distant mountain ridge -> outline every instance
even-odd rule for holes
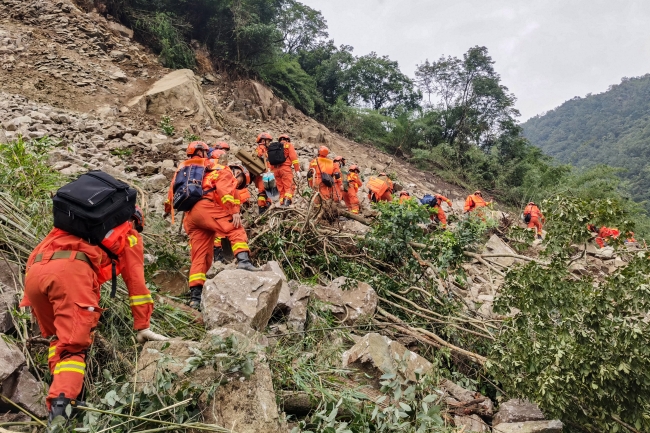
[[[605,164],[626,169],[620,176],[628,183],[633,198],[638,201],[647,200],[646,206],[650,211],[650,73],[640,77],[622,79],[621,83],[610,87],[606,92],[581,98],[577,97],[567,101],[555,109],[532,118],[522,124],[524,134],[532,144],[564,163],[569,163],[577,167],[588,167],[598,164]]]

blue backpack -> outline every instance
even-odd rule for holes
[[[431,207],[435,207],[437,204],[437,198],[430,194],[426,194],[420,201],[421,204],[427,206]]]
[[[173,209],[179,211],[188,211],[192,209],[194,205],[204,197],[204,195],[215,189],[204,191],[202,186],[206,170],[205,166],[192,164],[182,167],[176,172],[173,184]]]

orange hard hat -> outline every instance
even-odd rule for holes
[[[186,152],[188,156],[193,156],[197,151],[202,150],[206,151],[206,153],[209,149],[209,148],[207,144],[201,141],[194,141],[190,143],[189,144]]]
[[[209,155],[209,158],[214,159],[218,159],[222,156],[226,155],[226,153],[223,149],[219,148],[216,148],[212,150]]]
[[[243,182],[239,182],[237,189],[241,189],[245,187],[250,184],[251,179],[249,171],[242,165],[238,164],[233,164],[229,166],[232,172],[234,177],[237,178],[241,173],[244,178]]]
[[[528,205],[535,205],[535,203],[531,201],[531,202],[528,203]]]
[[[334,162],[339,162],[345,165],[345,157],[341,156],[337,156],[334,158]]]
[[[357,172],[361,170],[359,169],[358,165],[354,164],[350,166],[350,171],[357,171]]]
[[[258,134],[256,141],[258,143],[260,143],[262,140],[267,139],[272,141],[273,138],[272,137],[269,133],[265,132]]]
[[[329,148],[325,146],[320,146],[320,147],[318,151],[318,156],[322,157],[326,157],[329,153]]]
[[[480,190],[476,190],[474,193],[474,195],[482,195],[482,192]]]
[[[227,151],[230,150],[230,145],[227,143],[222,141],[215,144],[215,148]]]
[[[291,141],[290,138],[291,137],[287,134],[283,134],[278,137],[278,141],[283,141],[281,140],[286,139],[287,141]]]

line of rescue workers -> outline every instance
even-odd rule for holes
[[[52,381],[46,401],[49,412],[49,423],[67,421],[70,407],[80,404],[76,400],[81,393],[86,369],[86,357],[102,312],[99,306],[101,285],[111,279],[113,284],[111,296],[115,296],[115,278],[121,274],[126,284],[138,342],[168,339],[149,329],[154,302],[144,278],[144,249],[141,234],[145,224],[143,213],[136,204],[136,191],[128,185],[100,171],[92,171],[59,189],[53,199],[54,228],[30,255],[26,268],[24,297],[20,307],[31,307],[43,337],[51,338],[48,355]],[[297,186],[303,177],[295,148],[288,135],[282,134],[276,143],[270,134],[262,133],[257,138],[256,156],[263,169],[244,164],[228,164],[229,145],[222,141],[211,148],[202,141],[191,142],[187,148],[187,159],[180,163],[171,183],[165,205],[165,215],[184,211],[182,224],[189,238],[191,265],[188,282],[191,308],[200,309],[202,292],[207,273],[214,261],[224,259],[222,243],[227,238],[240,270],[258,271],[251,261],[247,235],[242,223],[241,208],[250,202],[249,184],[253,183],[257,190],[257,206],[261,215],[271,206],[267,174],[272,173],[279,191],[280,206],[292,206]],[[329,148],[321,146],[316,157],[310,161],[306,177],[309,187],[315,191],[315,201],[343,202],[352,214],[360,213],[359,190],[363,184],[359,166],[355,164],[348,166],[344,157],[329,158]],[[395,186],[385,172],[367,179],[368,197],[372,202],[392,202]],[[447,216],[441,204],[452,207],[452,201],[440,194],[427,194],[418,202],[430,209],[431,219],[443,229],[447,227]],[[524,210],[525,220],[541,239],[545,219],[537,204],[530,202]],[[492,203],[484,199],[480,190],[466,197],[464,212],[481,212]],[[607,238],[619,235],[611,229],[588,227],[599,232],[597,241],[602,247]],[[403,190],[399,195],[399,203],[416,199]]]

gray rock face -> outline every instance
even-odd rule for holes
[[[488,242],[486,243],[485,248],[485,252],[489,254],[516,254],[511,248],[496,235],[492,235]],[[516,259],[509,257],[498,257],[496,258],[492,258],[490,259],[504,266],[512,266]]]
[[[404,358],[406,352],[408,352],[407,359],[407,368],[404,374],[406,379],[416,381],[416,371],[422,376],[433,368],[431,363],[422,357],[414,353],[409,351],[402,345],[388,338],[377,333],[369,333],[363,337],[351,348],[342,354],[342,365],[346,368],[356,368],[377,379],[375,385],[378,385],[378,380],[380,376],[386,373],[397,373],[397,363],[396,359],[400,360]]]
[[[366,283],[349,280],[345,277],[339,277],[326,287],[318,286],[314,288],[313,295],[317,299],[330,305],[326,306],[336,317],[347,325],[353,325],[361,320],[365,320],[373,315],[377,307],[378,298],[376,293],[372,287]],[[342,290],[348,285],[351,287],[346,290]]]
[[[545,421],[534,421],[510,423],[501,423],[493,428],[494,433],[561,433],[563,428],[563,423],[558,420],[547,420]]]
[[[460,416],[458,415],[454,416],[454,423],[456,427],[464,427],[464,431],[469,432],[479,432],[477,433],[488,432],[490,429],[478,415],[474,414],[469,416]]]
[[[290,310],[287,319],[287,324],[289,329],[295,332],[300,332],[304,331],[305,325],[307,318],[307,310],[312,291],[311,287],[300,285],[293,293],[291,296],[290,304]]]
[[[12,319],[11,312],[17,305],[18,301],[17,297],[18,289],[16,278],[20,275],[20,270],[18,266],[14,264],[9,264],[0,258],[0,333],[6,333],[14,327]]]
[[[44,419],[48,413],[45,403],[45,399],[47,392],[47,386],[40,382],[28,371],[27,367],[24,366],[6,379],[2,383],[1,393],[13,401],[37,416]]]
[[[205,422],[236,428],[237,433],[274,433],[287,430],[280,420],[272,382],[271,372],[265,361],[259,357],[254,361],[254,374],[248,379],[234,377],[228,382],[217,389],[212,400],[208,401],[205,396],[197,401]],[[161,359],[165,359],[164,366],[173,373],[180,374],[190,358],[196,356],[192,350],[208,348],[214,336],[225,338],[232,336],[236,337],[238,349],[243,351],[258,350],[257,344],[241,333],[230,329],[217,328],[210,331],[209,335],[202,343],[174,340],[167,342],[149,342],[144,345],[140,357],[140,369],[137,376],[138,384],[142,384],[141,389],[152,384]],[[184,377],[194,385],[207,387],[222,379],[223,372],[216,370],[211,366],[200,368]]]
[[[484,396],[477,392],[470,391],[463,388],[451,381],[446,379],[443,379],[440,384],[441,388],[446,391],[449,396],[446,400],[448,403],[467,402],[476,399],[483,398]],[[478,406],[485,415],[490,416],[494,413],[494,406],[492,401],[489,398],[478,405]]]
[[[165,175],[161,174],[157,174],[143,180],[143,184],[144,188],[148,191],[160,191],[165,189],[169,187],[170,182]]]
[[[25,357],[18,347],[12,343],[8,343],[5,339],[7,338],[4,334],[0,334],[0,382],[2,382],[8,377],[16,371],[19,367],[25,363]]]
[[[276,305],[282,286],[282,279],[276,274],[272,272],[252,272],[241,270],[226,270],[216,275],[213,279],[206,281],[202,296],[202,308],[204,320],[207,330],[223,326],[233,322],[244,323],[257,330],[261,330],[266,327]]]
[[[520,399],[513,399],[505,402],[499,406],[499,410],[493,418],[493,426],[503,423],[510,423],[528,421],[536,421],[545,419],[544,415],[536,404]]]

